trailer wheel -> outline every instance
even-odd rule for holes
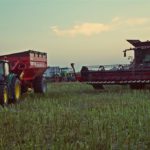
[[[22,94],[27,92],[28,91],[28,87],[23,85],[21,87],[21,92]]]
[[[97,90],[104,89],[103,85],[101,84],[92,84],[93,88]]]
[[[12,84],[12,98],[13,102],[16,102],[20,100],[21,94],[21,84],[19,79],[15,77],[14,79],[13,77]]]
[[[8,89],[6,85],[0,85],[0,104],[3,105],[7,105],[9,100],[8,91]]]
[[[34,81],[33,85],[34,87],[34,92],[36,93],[40,93],[45,94],[47,91],[47,83],[45,78],[43,77],[37,77]]]

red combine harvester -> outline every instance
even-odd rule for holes
[[[130,64],[126,65],[120,65],[122,64],[116,65],[110,65],[102,66],[104,65],[96,66],[83,66],[80,72],[80,76],[76,75],[76,76],[80,82],[84,82],[91,85],[96,89],[102,89],[104,88],[103,85],[111,85],[116,84],[121,85],[125,85],[129,84],[132,89],[140,89],[144,88],[146,84],[150,84],[150,41],[140,42],[142,41],[136,40],[127,40],[129,43],[133,45],[133,48],[127,49],[123,51],[124,53],[124,57],[126,57],[126,52],[129,51],[133,50],[134,52],[134,58],[133,60]]]
[[[21,93],[28,92],[26,91],[30,88],[34,89],[34,92],[39,93],[45,93],[47,89],[47,85],[45,80],[43,76],[43,74],[47,68],[47,54],[45,53],[44,53],[31,50],[23,52],[0,56],[0,103],[3,105],[8,104],[8,103],[10,99],[13,101],[17,101],[20,99]]]

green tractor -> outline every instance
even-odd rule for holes
[[[4,106],[5,105],[7,105],[10,101],[11,100],[12,102],[16,102],[20,99],[21,93],[21,83],[19,79],[16,74],[12,73],[10,70],[10,66],[8,61],[4,60],[0,60],[0,104]]]

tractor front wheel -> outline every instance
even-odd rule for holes
[[[21,84],[19,79],[18,78],[14,78],[12,82],[12,96],[13,102],[18,102],[20,100],[21,94]]]
[[[8,93],[8,89],[6,85],[0,85],[0,104],[3,105],[7,105],[8,103],[9,98]]]

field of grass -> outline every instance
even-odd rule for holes
[[[33,149],[41,149],[46,150],[51,149],[62,150],[60,149],[68,150],[89,149],[93,150],[102,149],[150,149],[150,91],[147,90],[143,91],[139,91],[131,90],[126,87],[112,86],[106,87],[106,89],[102,91],[96,91],[89,85],[77,83],[55,83],[49,84],[48,91],[46,96],[31,94],[23,95],[20,103],[14,105],[12,104],[4,108],[0,107],[0,150],[7,149],[5,150],[26,149],[24,150]]]

